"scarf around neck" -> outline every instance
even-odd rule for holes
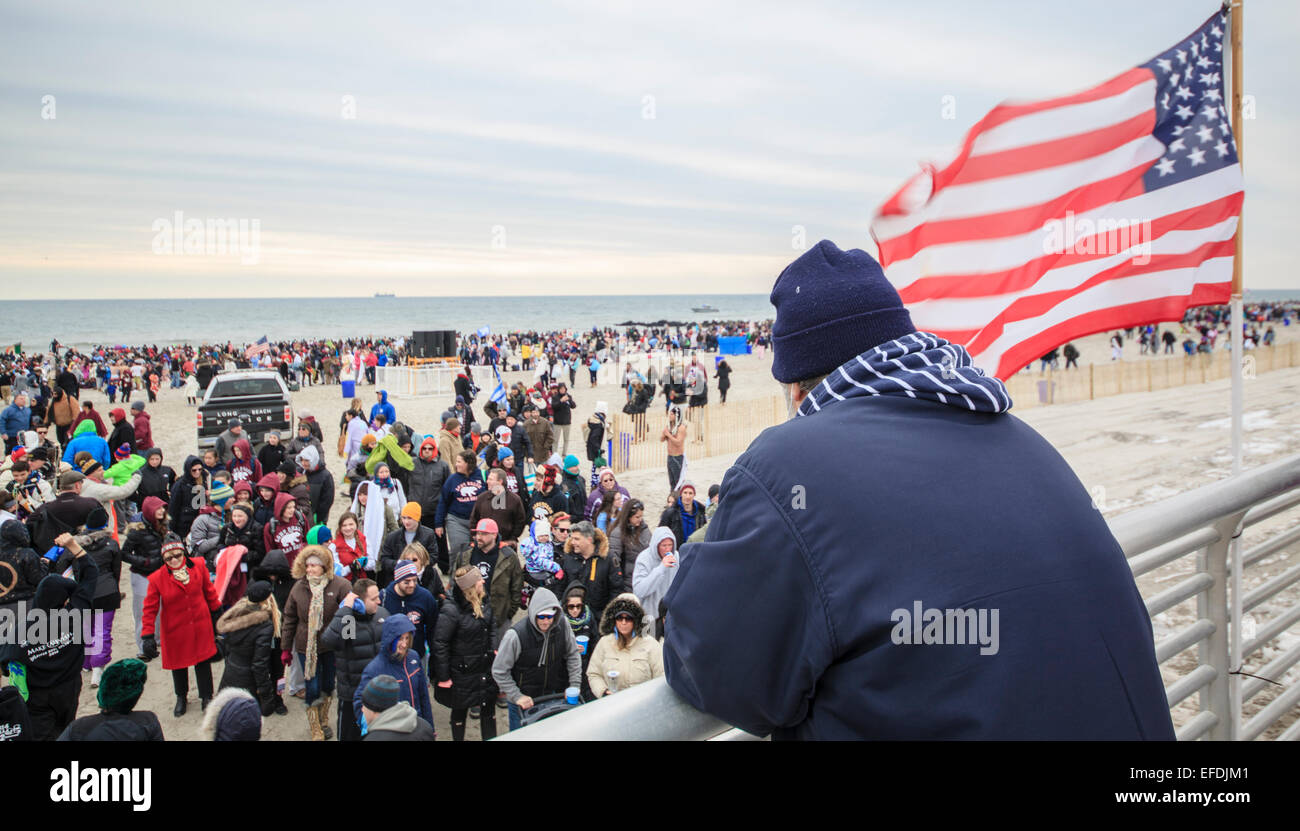
[[[933,401],[967,411],[998,414],[1007,412],[1013,406],[1004,384],[975,367],[965,348],[929,333],[918,332],[885,343],[859,354],[828,374],[825,380],[811,391],[800,404],[795,417],[810,415],[831,404],[851,398],[888,395]]]
[[[328,579],[326,574],[318,577],[305,576],[311,595],[308,618],[306,657],[304,672],[304,678],[309,679],[315,678],[317,665],[317,650],[316,645],[318,633],[322,625],[323,611],[323,598],[324,590]]]

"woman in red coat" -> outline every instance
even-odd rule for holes
[[[188,691],[188,668],[194,666],[202,709],[206,709],[214,693],[210,660],[216,653],[213,619],[221,608],[204,559],[188,557],[183,542],[174,536],[162,544],[163,566],[149,576],[143,612],[145,616],[142,631],[143,651],[148,661],[159,655],[155,621],[161,629],[161,653],[163,669],[171,670],[177,699],[174,715],[179,717],[185,714]]]

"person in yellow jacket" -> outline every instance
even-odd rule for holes
[[[587,678],[593,695],[597,698],[650,680],[664,674],[661,643],[650,634],[645,634],[642,629],[645,612],[634,594],[622,593],[606,606],[600,624],[600,632],[604,635],[595,647],[587,669]],[[618,672],[612,678],[610,672]]]

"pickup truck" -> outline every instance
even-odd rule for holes
[[[226,430],[230,418],[240,418],[245,434],[256,449],[264,442],[266,433],[271,430],[281,431],[286,440],[293,424],[293,411],[289,391],[278,372],[259,370],[241,370],[218,373],[207,387],[197,413],[197,443],[200,451],[216,446],[216,437]]]

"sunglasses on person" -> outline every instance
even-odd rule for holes
[[[180,560],[184,558],[184,555],[179,553],[169,553],[162,558],[166,561]]]
[[[581,611],[583,607],[583,603],[571,603],[566,605],[566,609],[573,611]]]
[[[635,621],[635,618],[631,614],[625,613],[619,613],[613,618],[617,621]]]
[[[555,617],[555,613],[540,613],[535,616],[537,620],[550,620]]]
[[[565,526],[557,526],[553,528],[553,532],[562,533],[569,533],[571,527]]]

